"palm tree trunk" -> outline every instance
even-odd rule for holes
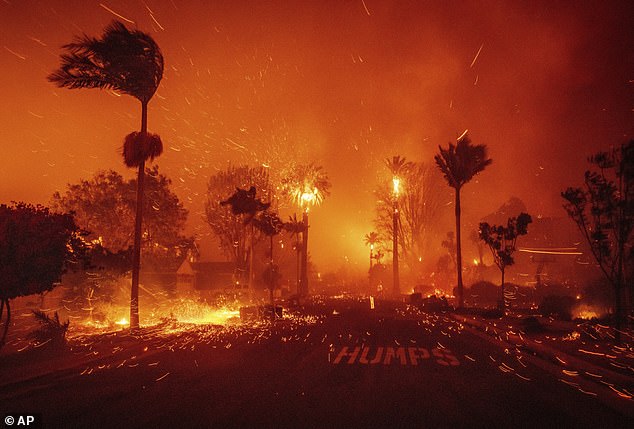
[[[248,284],[249,294],[253,294],[253,280],[254,246],[254,227],[252,222],[250,225],[250,234],[249,255],[249,259]]]
[[[275,287],[273,272],[273,235],[271,235],[270,238],[270,265],[271,275],[270,279],[271,283],[269,286],[270,290],[270,298],[271,304],[273,307],[273,318],[275,318],[274,293],[274,285]]]
[[[8,299],[2,299],[1,301],[2,307],[2,311],[0,311],[0,321],[2,316],[5,305],[6,303],[7,318],[5,322],[3,333],[1,338],[0,339],[0,349],[4,346],[8,332],[9,327],[11,318],[10,306],[9,301]]]
[[[145,169],[145,162],[143,159],[138,167],[137,180],[136,211],[135,221],[134,240],[131,293],[130,312],[130,328],[131,332],[139,329],[140,325],[139,320],[139,288],[140,266],[143,205]],[[147,133],[147,102],[142,102],[141,129],[142,134]]]
[[[302,232],[303,245],[302,246],[301,272],[300,287],[300,296],[304,297],[308,295],[308,285],[307,262],[308,238],[308,213],[304,210],[303,216],[303,220],[304,228]]]
[[[506,308],[505,293],[505,271],[503,268],[501,271],[502,276],[501,291],[501,297],[499,298],[498,305],[498,309],[502,310],[503,312]]]
[[[394,298],[398,299],[400,295],[399,268],[398,239],[398,226],[399,218],[398,203],[395,198],[393,205],[393,289],[392,291]]]
[[[464,295],[462,275],[462,266],[461,243],[461,237],[460,218],[461,214],[460,199],[460,188],[456,188],[455,197],[455,206],[456,228],[456,258],[457,280],[458,304],[458,308],[464,308]]]
[[[299,241],[299,237],[297,234],[296,239],[296,250],[295,248],[296,254],[296,282],[297,294],[300,295],[301,293],[301,280],[300,276],[301,272],[300,270],[301,254],[301,250]]]

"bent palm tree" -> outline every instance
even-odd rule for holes
[[[248,287],[252,291],[253,272],[254,238],[254,219],[257,214],[266,210],[270,207],[270,203],[263,203],[260,199],[256,199],[256,187],[252,186],[247,190],[236,187],[236,192],[229,197],[225,201],[220,201],[220,205],[230,205],[234,216],[244,215],[243,224],[245,228],[248,224],[251,230],[250,237],[250,247],[248,255],[249,263],[249,272]]]
[[[463,185],[467,183],[477,174],[483,170],[492,163],[492,159],[487,157],[487,149],[486,145],[472,145],[470,139],[465,133],[458,140],[456,146],[449,142],[449,146],[446,150],[439,146],[439,153],[435,157],[436,164],[443,174],[447,181],[450,187],[454,188],[455,192],[456,241],[456,259],[458,299],[458,308],[464,307],[464,295],[462,277],[461,241],[460,218],[461,213],[460,202],[460,192]]]
[[[138,167],[137,192],[130,313],[130,328],[135,331],[139,326],[138,297],[144,178],[145,174],[145,161],[153,159],[162,153],[162,143],[159,136],[147,133],[147,106],[159,86],[163,74],[164,62],[160,48],[150,35],[137,30],[129,30],[120,21],[113,21],[104,31],[101,38],[94,38],[85,35],[62,47],[66,52],[61,55],[61,67],[48,76],[48,80],[59,86],[71,89],[90,88],[109,89],[135,97],[141,102],[141,130],[130,134],[126,137],[123,150],[124,162],[128,167]]]

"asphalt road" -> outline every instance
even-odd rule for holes
[[[120,334],[77,339],[72,351],[42,364],[32,357],[0,357],[0,416],[37,413],[42,427],[102,427],[319,428],[499,428],[518,427],[564,428],[609,428],[631,427],[634,404],[625,401],[617,410],[599,399],[595,392],[574,387],[574,377],[559,376],[544,369],[536,360],[494,342],[454,321],[446,314],[427,314],[379,303],[378,308],[371,311],[366,303],[336,300],[310,309],[317,317],[284,319],[271,326],[196,327],[166,326],[145,332],[139,339]]]

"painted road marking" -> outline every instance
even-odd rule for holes
[[[432,348],[430,353],[428,349],[420,347],[387,347],[381,346],[375,347],[365,347],[357,346],[353,347],[343,346],[332,362],[335,366],[345,361],[349,365],[355,364],[372,365],[382,364],[384,365],[399,364],[402,366],[417,366],[425,360],[432,360],[436,363],[443,366],[459,366],[460,362],[450,350],[445,348]]]

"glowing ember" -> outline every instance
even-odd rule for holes
[[[239,318],[239,310],[233,310],[225,307],[216,309],[208,308],[203,307],[201,311],[196,314],[190,314],[189,316],[181,317],[176,317],[179,322],[195,324],[207,324],[224,325],[228,323],[233,319]]]
[[[596,318],[600,317],[599,316],[595,311],[587,310],[583,310],[577,313],[577,318],[585,319],[588,320]]]
[[[586,305],[578,305],[573,311],[573,317],[576,318],[588,320],[601,318],[606,312],[600,309]]]
[[[193,298],[180,298],[178,299],[165,299],[155,302],[154,306],[142,309],[141,315],[141,326],[146,327],[153,327],[170,323],[190,325],[216,325],[227,326],[239,321],[239,305],[225,306],[214,306],[197,300]],[[104,302],[98,303],[91,307],[92,313],[83,309],[71,311],[68,316],[73,320],[69,333],[71,337],[112,331],[129,327],[129,320],[124,315],[130,310],[124,303],[113,304]]]

